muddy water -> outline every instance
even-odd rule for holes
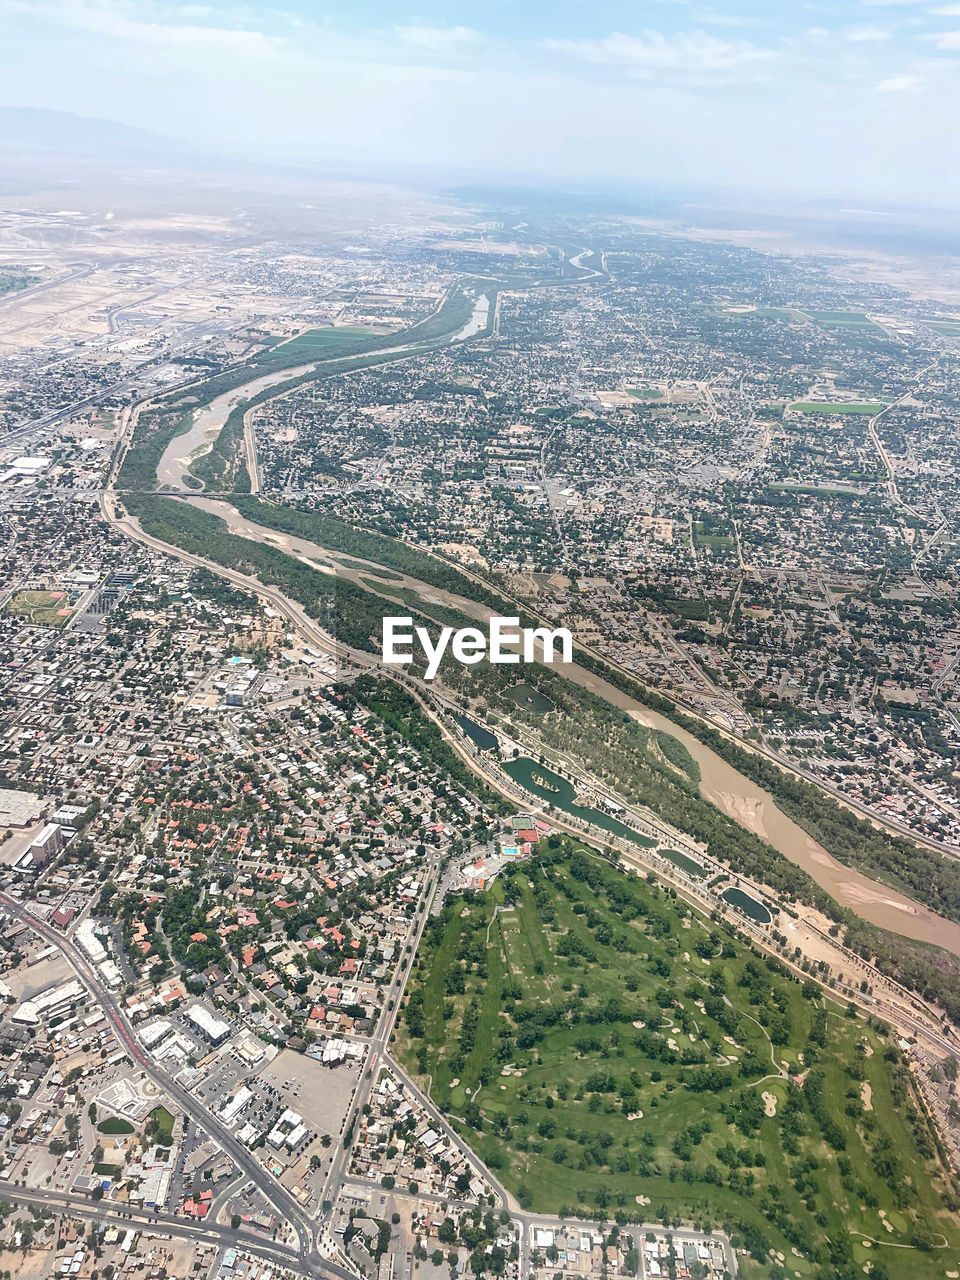
[[[292,368],[288,368],[265,375],[224,393],[193,413],[192,425],[188,431],[172,440],[162,456],[157,468],[158,484],[182,491],[197,491],[184,481],[191,461],[209,451],[233,408],[242,401],[271,386],[297,376],[314,366],[308,364]]]
[[[867,921],[910,938],[936,944],[960,956],[960,924],[949,921],[903,895],[840,863],[778,807],[773,797],[681,727],[580,667],[565,668],[565,673],[577,683],[633,715],[642,724],[666,731],[683,743],[701,769],[701,793],[725,813],[768,842],[793,863],[803,869],[836,900]]]
[[[646,726],[666,731],[683,743],[701,769],[701,793],[727,815],[768,842],[790,861],[804,870],[841,905],[849,908],[864,920],[912,939],[938,945],[960,957],[960,924],[947,920],[900,893],[840,863],[778,807],[773,797],[685,730],[575,663],[559,667],[566,677],[628,713]],[[195,498],[191,502],[225,519],[232,533],[272,544],[285,551],[332,567],[337,561],[313,542],[273,531],[246,519],[225,501]],[[490,617],[491,610],[401,574],[398,584],[418,591],[425,599],[446,603],[483,622]],[[337,574],[358,581],[363,574],[337,565]]]

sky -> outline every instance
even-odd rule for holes
[[[169,0],[0,0],[0,103],[13,106],[53,108],[151,129],[238,158],[376,168],[423,166],[480,177],[588,184],[605,181],[960,207],[960,1],[913,0],[489,0],[483,5],[456,0],[272,0],[271,4],[174,3]]]

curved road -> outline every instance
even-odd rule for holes
[[[277,1247],[296,1260],[305,1273],[326,1280],[354,1280],[350,1272],[322,1258],[316,1247],[313,1225],[297,1201],[277,1182],[269,1177],[243,1144],[226,1129],[175,1080],[151,1061],[140,1048],[114,996],[102,986],[97,976],[72,941],[49,927],[35,916],[22,903],[0,891],[0,905],[11,915],[25,923],[62,952],[108,1018],[120,1043],[142,1070],[188,1115],[221,1146],[239,1168],[258,1188],[297,1235],[298,1250],[286,1250],[283,1245]]]

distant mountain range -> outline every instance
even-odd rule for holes
[[[40,153],[46,156],[75,157],[110,162],[122,161],[185,162],[196,159],[197,154],[187,142],[110,120],[47,109],[0,106],[0,154],[23,158],[25,154]]]

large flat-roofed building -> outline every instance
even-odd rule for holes
[[[85,990],[78,979],[71,979],[66,982],[45,991],[21,1003],[11,1016],[14,1021],[33,1025],[42,1020],[63,1012],[70,1006],[82,1000],[85,996]]]
[[[230,1025],[220,1019],[210,1010],[202,1005],[198,1004],[187,1010],[186,1017],[200,1032],[207,1041],[216,1046],[222,1043],[230,1036],[232,1029]]]
[[[0,827],[27,827],[44,816],[49,807],[47,803],[34,794],[29,792],[0,788]]]

